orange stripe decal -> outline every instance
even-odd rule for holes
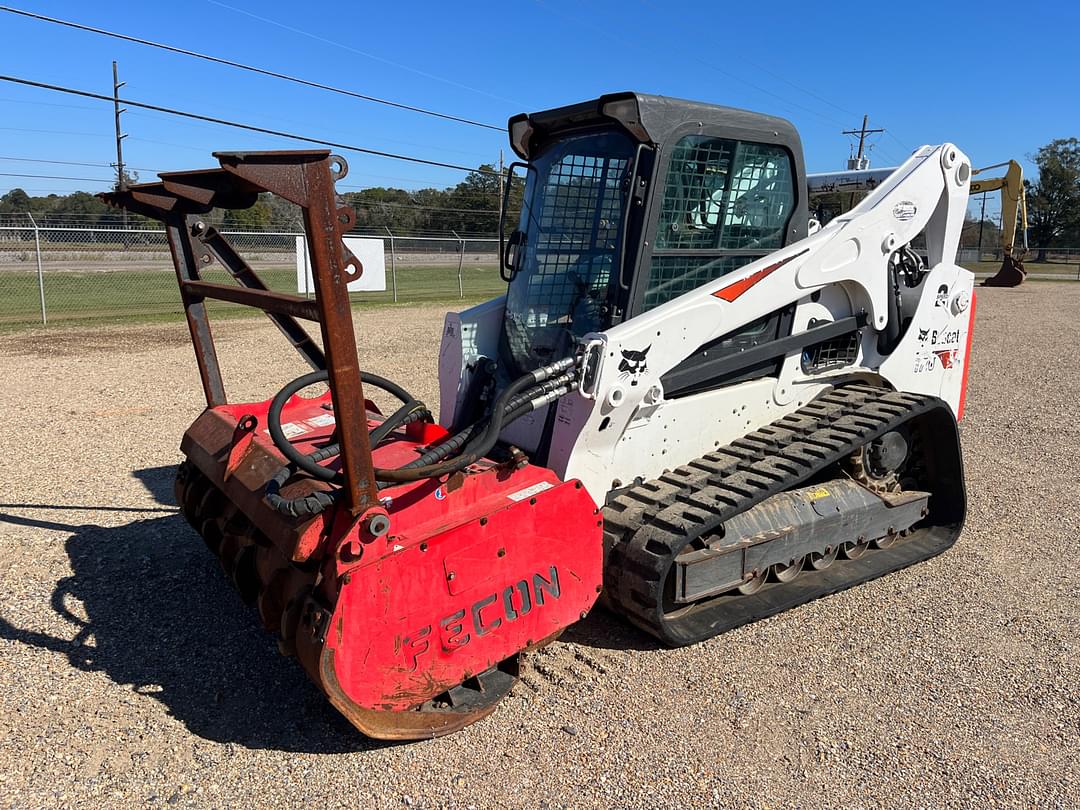
[[[802,251],[785,258],[756,272],[745,278],[735,282],[716,291],[712,295],[730,303],[734,302],[751,288],[776,270],[794,259],[808,252],[809,247]]]
[[[957,415],[957,422],[963,418],[967,392],[968,376],[970,365],[970,360],[973,341],[973,335],[975,315],[976,296],[973,288],[971,298],[968,331],[965,351],[963,359],[963,368]]]

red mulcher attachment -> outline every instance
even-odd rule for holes
[[[1026,278],[1027,273],[1022,260],[1006,253],[999,271],[994,276],[983,280],[980,286],[993,287],[1012,287],[1019,286]]]
[[[393,382],[360,371],[346,285],[363,270],[340,239],[355,220],[352,209],[337,206],[333,183],[347,172],[344,159],[319,151],[216,153],[222,169],[161,174],[161,181],[102,195],[106,202],[165,222],[208,407],[184,435],[176,491],[178,504],[268,629],[278,633],[281,651],[296,655],[313,681],[358,729],[376,739],[415,739],[448,734],[489,714],[516,681],[518,653],[548,642],[590,610],[602,587],[601,516],[584,488],[495,445],[502,424],[574,389],[576,364],[570,357],[515,381],[503,392],[486,419],[453,436],[434,424],[427,409]],[[208,297],[262,308],[313,369],[266,402],[228,404],[204,303]],[[270,291],[219,232],[200,218],[214,208],[249,208],[267,190],[302,208],[316,291],[315,300]],[[403,407],[385,419],[363,393],[363,385],[376,385],[401,400]],[[217,260],[241,286],[205,282],[199,271]],[[324,351],[299,324],[297,318],[320,323]],[[330,390],[321,397],[297,397],[301,389],[324,381]]]

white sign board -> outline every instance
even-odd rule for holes
[[[386,290],[384,243],[380,238],[345,237],[343,241],[345,245],[362,264],[362,272],[359,278],[349,283],[347,288],[350,292],[373,291],[381,291]],[[315,292],[310,261],[305,236],[296,236],[296,276],[298,293],[305,294]]]

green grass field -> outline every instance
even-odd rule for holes
[[[124,322],[169,319],[182,311],[174,274],[161,271],[131,270],[104,272],[45,272],[44,289],[48,322],[54,324],[88,321]],[[450,305],[489,299],[504,292],[505,285],[494,266],[465,265],[462,270],[462,297],[459,291],[456,265],[400,266],[397,270],[398,304],[439,303]],[[40,294],[36,272],[2,271],[0,275],[0,331],[29,327],[41,324]],[[295,292],[295,271],[291,268],[259,269],[259,276],[273,289],[284,292]],[[352,300],[356,306],[393,306],[392,278],[388,268],[386,292],[353,293]],[[1080,279],[1080,269],[1074,264],[1037,264],[1029,262],[1026,267],[1031,274],[1060,276],[1064,279]],[[255,310],[222,302],[211,302],[211,314],[216,317],[232,317],[255,314]],[[964,265],[975,272],[993,274],[1000,268],[997,262],[978,262]],[[226,281],[224,271],[205,273],[206,280]]]
[[[153,320],[182,312],[175,276],[168,271],[112,271],[108,272],[47,272],[43,275],[47,317],[50,324],[86,320],[113,321]],[[456,265],[398,266],[397,273],[398,305],[431,302],[452,302],[485,300],[504,292],[505,286],[494,266],[465,265],[462,269],[461,288],[465,296],[460,296]],[[4,271],[0,273],[0,329],[41,325],[40,293],[36,273]],[[258,270],[260,278],[275,291],[296,293],[295,271],[290,267]],[[392,276],[388,267],[386,277],[387,291],[351,294],[354,304],[362,306],[393,306]],[[223,302],[210,302],[211,314],[215,316],[233,316],[257,312],[248,308]],[[223,271],[204,273],[205,280],[225,282],[227,278]]]

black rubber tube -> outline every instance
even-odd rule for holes
[[[433,464],[442,460],[472,440],[483,423],[478,422],[460,431],[436,446],[431,448],[420,457],[407,465],[402,469],[411,469]],[[506,415],[503,426],[524,415],[527,411],[518,412],[518,408],[540,395],[546,394],[562,385],[572,382],[573,374],[566,374],[550,379],[510,400],[505,410]]]
[[[470,440],[461,453],[448,461],[420,466],[395,469],[374,469],[376,480],[398,483],[414,481],[449,474],[470,465],[480,458],[493,447],[504,424],[509,401],[536,380],[532,374],[526,374],[512,382],[499,396],[493,406],[492,414],[480,436]]]
[[[284,434],[281,425],[281,412],[288,400],[299,391],[316,384],[327,381],[328,373],[325,369],[300,376],[284,386],[273,398],[268,412],[267,423],[269,433],[275,445],[289,461],[318,479],[326,481],[334,481],[339,474],[335,471],[323,467],[295,448]],[[378,375],[367,372],[361,372],[361,383],[384,390],[405,403],[416,403],[415,399],[399,385]]]
[[[561,361],[563,368],[549,366],[519,377],[504,389],[496,400],[486,424],[479,422],[460,432],[408,465],[397,469],[374,468],[375,479],[385,483],[403,483],[450,474],[475,463],[493,448],[504,425],[532,411],[532,402],[560,385],[559,378],[551,376],[573,365],[571,360]],[[268,413],[268,430],[275,445],[292,464],[320,480],[331,482],[340,480],[340,473],[322,466],[318,462],[330,457],[339,447],[331,445],[309,455],[302,454],[284,435],[281,425],[281,413],[288,400],[302,389],[327,380],[327,371],[316,371],[295,379],[282,388],[272,401]],[[402,400],[405,405],[372,432],[373,447],[387,435],[423,406],[398,385],[377,375],[361,372],[362,382],[381,388]],[[283,485],[283,481],[272,481],[267,493]],[[441,460],[463,446],[462,450],[449,460]],[[422,463],[436,458],[441,459],[433,463]]]

